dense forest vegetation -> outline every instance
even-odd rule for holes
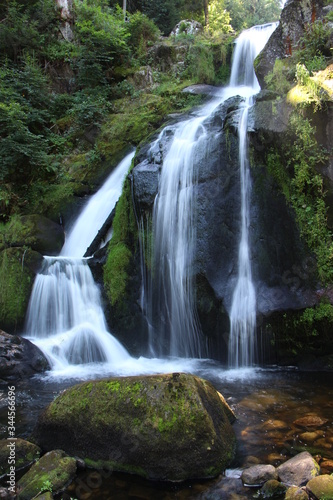
[[[126,20],[118,2],[75,0],[70,18],[70,36],[64,36],[59,28],[66,25],[55,0],[2,1],[1,8],[0,55],[1,59],[0,114],[1,136],[0,154],[1,160],[1,179],[0,198],[2,222],[7,222],[13,214],[28,212],[42,212],[56,218],[63,201],[80,192],[96,180],[96,169],[101,169],[100,163],[117,160],[128,143],[136,144],[159,125],[168,112],[192,105],[196,98],[183,96],[180,91],[187,84],[193,82],[221,83],[227,79],[230,44],[237,31],[256,23],[277,19],[280,9],[278,0],[192,2],[170,0],[166,2],[127,2],[128,12]],[[183,70],[167,76],[154,67],[153,88],[140,90],[132,77],[139,68],[152,62],[151,47],[161,35],[168,35],[176,23],[185,17],[194,18],[205,23],[205,10],[207,24],[200,37],[182,34],[173,43],[188,44],[190,48]],[[125,111],[130,114],[124,121],[119,118]],[[130,101],[131,113],[123,99]]]

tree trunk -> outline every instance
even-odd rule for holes
[[[205,22],[205,26],[207,27],[209,23],[208,8],[208,0],[204,0],[204,6]]]

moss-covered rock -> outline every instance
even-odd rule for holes
[[[307,483],[306,488],[309,493],[315,498],[319,500],[328,500],[333,498],[333,479],[332,475],[322,475],[312,479]]]
[[[44,371],[50,368],[48,361],[38,347],[33,344],[28,340],[23,338],[18,335],[14,336],[6,333],[0,329],[0,379],[8,381],[22,379]]]
[[[8,248],[0,252],[0,323],[2,327],[9,331],[14,332],[18,327],[22,326],[27,308],[35,274],[42,261],[42,255],[29,249],[21,248]]]
[[[14,443],[15,451],[13,451],[15,455],[15,469],[18,470],[29,465],[40,457],[41,450],[38,446],[20,438],[18,438],[14,441],[9,441],[6,439],[0,440],[0,477],[5,474],[8,474],[10,470],[10,466],[9,461],[11,452],[11,448],[9,446],[10,443]]]
[[[223,398],[209,382],[192,375],[174,373],[172,374],[138,377],[113,378],[79,384],[67,390],[56,398],[41,416],[33,433],[35,442],[45,449],[63,448],[67,453],[84,458],[87,465],[96,468],[104,468],[138,474],[151,479],[177,481],[193,478],[203,478],[215,476],[224,470],[231,461],[234,455],[235,437],[230,422],[236,418]]]
[[[42,254],[53,255],[58,255],[64,243],[65,238],[63,229],[60,225],[41,215],[35,214],[21,217],[21,220],[28,232],[27,236],[32,239],[31,248]],[[23,240],[20,244],[22,247],[25,243]]]
[[[36,463],[30,469],[17,483],[17,500],[30,500],[40,493],[48,490],[55,494],[56,494],[64,490],[74,477],[76,472],[76,459],[68,456],[61,450],[55,450],[46,454]]]

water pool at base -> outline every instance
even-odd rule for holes
[[[210,381],[222,393],[238,418],[233,425],[237,438],[237,448],[235,460],[225,474],[208,481],[195,481],[180,485],[169,485],[151,482],[129,475],[88,469],[79,472],[77,480],[59,497],[64,500],[72,498],[102,500],[111,498],[116,500],[129,499],[232,499],[253,498],[254,490],[243,487],[239,477],[243,468],[256,463],[268,463],[276,466],[300,452],[307,450],[323,463],[323,459],[333,459],[333,378],[331,373],[300,372],[294,369],[261,368],[252,368],[240,370],[227,370],[214,361],[202,360],[177,360],[167,361],[159,360],[161,372],[184,371],[192,373]],[[28,438],[36,422],[38,416],[60,391],[86,378],[63,378],[45,375],[16,383],[17,405],[17,437]],[[0,383],[0,439],[7,438],[6,422],[7,418],[7,384]],[[295,424],[295,420],[308,415],[314,415],[327,420],[326,424],[310,433]],[[141,373],[156,373],[153,360],[146,360],[147,366],[144,371],[145,360],[141,359]],[[120,375],[119,373],[97,373],[97,366],[95,373],[91,372],[90,379],[110,375]],[[121,375],[131,375],[128,372]]]

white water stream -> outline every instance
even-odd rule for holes
[[[134,153],[133,151],[117,166],[99,191],[91,197],[74,224],[59,257],[45,257],[41,272],[36,276],[28,308],[25,329],[27,337],[44,351],[54,371],[63,371],[74,365],[97,363],[120,364],[131,358],[126,350],[108,331],[101,303],[100,293],[86,260],[82,257],[106,219],[113,209],[121,194],[124,179],[129,169]]]
[[[235,368],[251,366],[255,360],[256,299],[255,289],[252,280],[249,239],[250,213],[249,200],[251,188],[247,135],[248,119],[248,112],[253,103],[253,96],[260,91],[260,87],[254,71],[253,64],[255,58],[263,48],[276,27],[276,23],[267,25],[257,26],[243,32],[236,41],[230,86],[234,87],[239,86],[245,86],[248,90],[244,105],[242,109],[238,127],[239,143],[240,182],[241,188],[241,233],[238,260],[238,277],[232,300],[230,315],[230,333],[228,349],[228,363],[230,367]]]

